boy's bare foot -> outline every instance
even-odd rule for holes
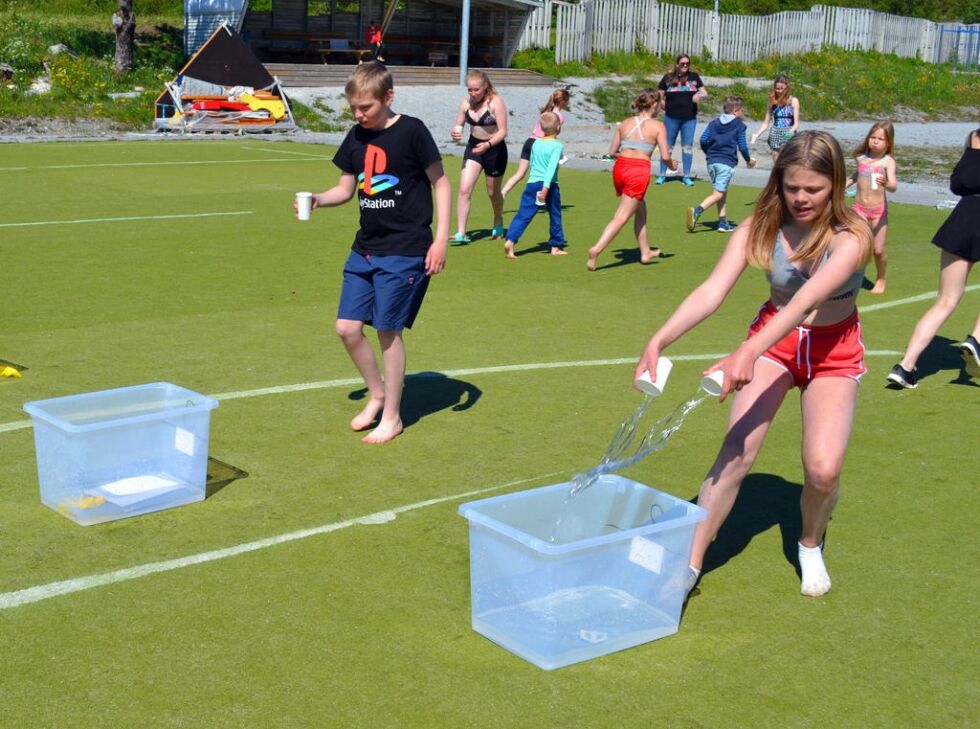
[[[886,289],[886,281],[883,279],[878,279],[875,283],[869,293],[878,295],[884,293]]]
[[[516,259],[516,256],[514,252],[514,243],[508,240],[504,243],[505,256],[509,259]]]
[[[361,412],[350,421],[350,426],[353,431],[358,432],[368,429],[374,422],[383,408],[384,404],[383,398],[377,398],[371,397]]]
[[[592,271],[596,270],[597,263],[597,259],[599,252],[593,247],[588,250],[588,259],[587,266],[588,270]]]
[[[563,248],[557,247],[551,247],[551,255],[557,256],[561,256],[568,255],[567,251]]]
[[[403,432],[403,425],[401,419],[399,418],[391,422],[383,421],[373,431],[362,438],[362,442],[370,444],[382,444],[392,440]]]
[[[641,255],[641,264],[646,265],[650,263],[653,259],[662,257],[663,253],[661,249],[655,248],[651,251],[650,255],[645,257]]]

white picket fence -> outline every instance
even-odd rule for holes
[[[936,62],[946,61],[955,56],[955,51],[940,43],[941,29],[962,29],[975,34],[980,25],[944,24],[861,9],[816,5],[809,11],[786,11],[766,16],[740,16],[663,3],[656,0],[582,0],[575,4],[562,0],[543,0],[544,4],[529,16],[518,49],[554,48],[556,62],[581,61],[596,53],[645,51],[656,54],[675,53],[709,54],[716,59],[729,61],[750,61],[775,54],[788,54],[815,50],[830,45],[849,50],[871,50]]]

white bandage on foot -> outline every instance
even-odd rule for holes
[[[801,594],[808,596],[818,596],[826,594],[831,588],[831,579],[823,561],[821,546],[809,548],[799,543],[798,548],[798,556],[802,574],[801,585]]]

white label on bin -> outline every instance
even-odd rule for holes
[[[189,456],[193,456],[195,448],[194,437],[193,433],[185,429],[176,427],[175,444],[176,450]]]
[[[629,556],[629,561],[656,574],[660,574],[663,564],[664,548],[659,544],[635,535],[631,542]]]

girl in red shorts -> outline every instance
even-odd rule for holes
[[[696,529],[687,586],[689,592],[699,579],[708,547],[732,508],[742,482],[758,454],[771,423],[788,392],[795,387],[801,391],[803,484],[801,500],[802,530],[798,548],[802,595],[817,596],[830,591],[831,581],[822,557],[824,533],[838,497],[841,472],[852,426],[859,382],[864,370],[861,334],[855,303],[873,243],[868,225],[844,203],[845,163],[839,144],[828,133],[807,131],[792,137],[780,152],[753,216],[737,227],[713,272],[682,303],[651,339],[634,373],[655,372],[658,358],[667,347],[717,310],[748,265],[767,271],[771,296],[751,326],[748,338],[734,351],[704,372],[723,371],[722,401],[735,391],[725,440],[701,487],[698,502],[709,515]]]
[[[650,248],[647,232],[647,212],[644,197],[651,178],[651,159],[654,148],[658,147],[663,161],[674,171],[678,163],[670,159],[665,126],[655,118],[660,108],[660,96],[655,90],[646,90],[631,104],[638,114],[620,122],[617,126],[610,147],[610,156],[616,156],[613,172],[614,187],[620,202],[612,219],[604,229],[597,243],[589,249],[588,269],[593,272],[596,268],[598,255],[607,247],[630,219],[634,216],[634,231],[641,254],[640,261],[644,264],[661,255],[661,250]]]

